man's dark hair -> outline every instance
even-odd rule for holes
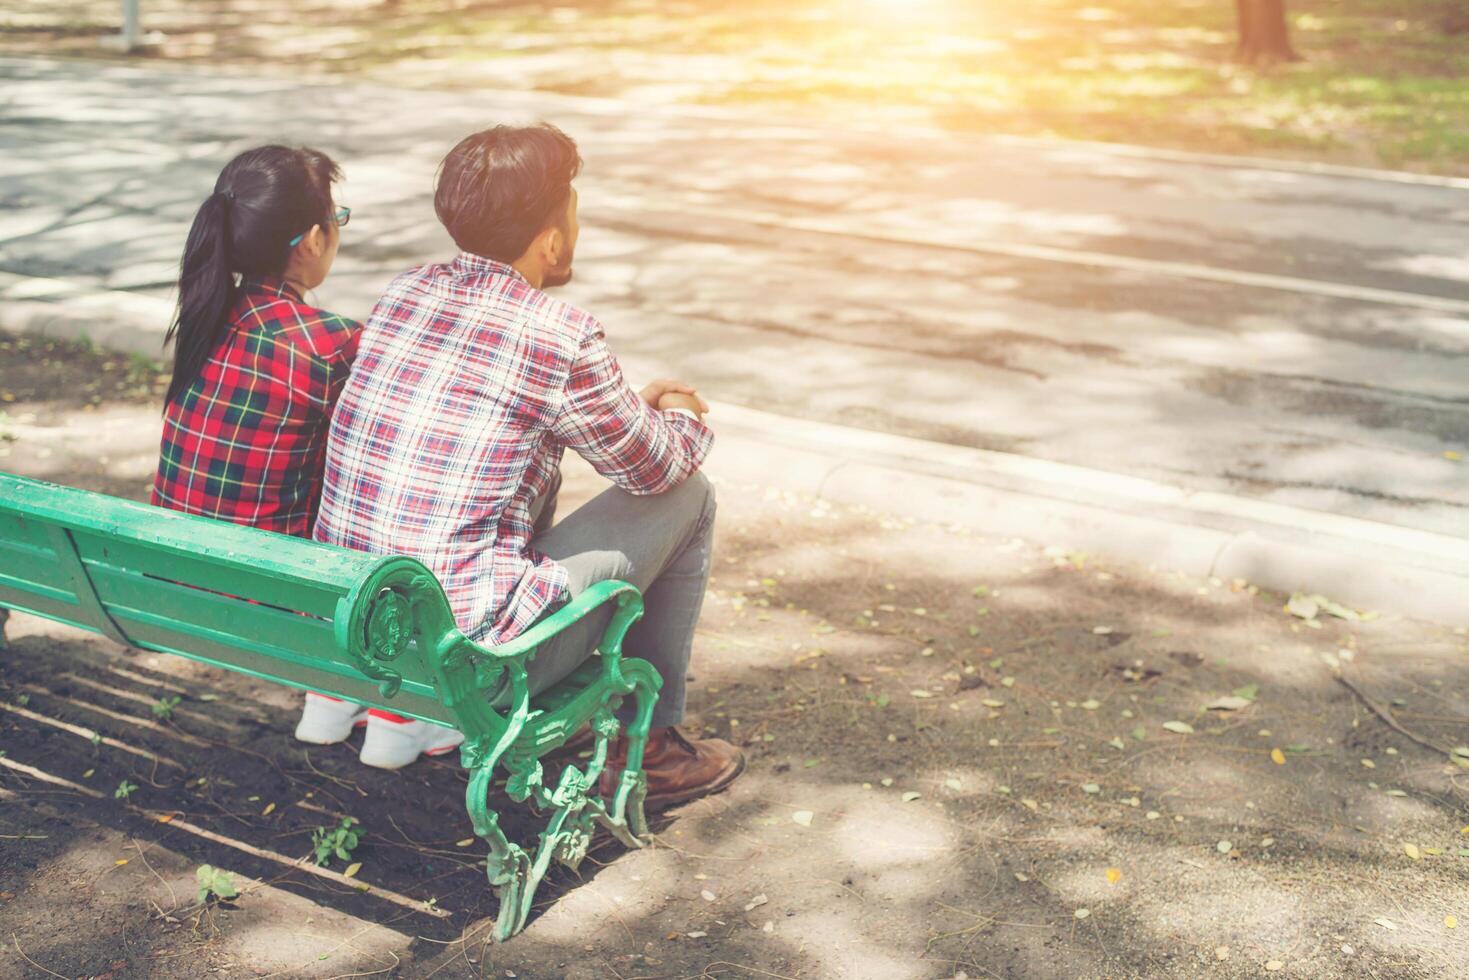
[[[459,249],[502,262],[511,262],[520,257],[539,233],[562,219],[570,193],[570,185],[582,166],[575,142],[554,126],[545,123],[530,127],[499,126],[468,136],[452,149],[440,165],[435,192],[435,211]]]

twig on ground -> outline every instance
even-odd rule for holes
[[[130,843],[137,852],[140,859],[146,868],[169,890],[173,907],[177,907],[179,903],[176,893],[170,883],[157,872],[146,859],[145,851],[139,843],[134,839],[130,839]]]
[[[69,980],[67,978],[46,968],[29,957],[19,945],[17,935],[12,932],[12,944],[15,949],[27,963],[36,969],[52,977],[56,977],[60,980]]]
[[[370,795],[353,782],[318,770],[311,761],[309,751],[303,751],[303,757],[307,766],[313,773],[344,788],[353,790],[363,797]]]
[[[1441,755],[1449,755],[1449,750],[1435,744],[1405,728],[1384,708],[1377,703],[1360,688],[1339,671],[1333,671],[1334,678],[1352,693],[1370,710],[1392,729],[1412,741]]]
[[[799,980],[797,978],[770,972],[753,967],[725,961],[714,961],[704,966],[701,975],[715,976],[709,972],[712,967],[730,967],[767,977],[776,978],[776,980]]]

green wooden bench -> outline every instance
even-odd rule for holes
[[[487,875],[499,898],[496,938],[506,940],[525,926],[536,889],[553,859],[576,869],[598,824],[628,846],[641,847],[646,835],[642,754],[661,679],[648,661],[621,658],[621,640],[643,611],[637,588],[615,581],[600,583],[508,643],[490,648],[471,641],[457,628],[442,588],[428,568],[409,558],[371,555],[0,473],[0,605],[89,629],[136,648],[164,652],[462,730],[461,763],[471,772],[465,800],[474,831],[488,842]],[[615,606],[597,651],[575,674],[533,699],[528,694],[526,665],[542,643],[608,602]],[[503,766],[509,798],[550,814],[533,853],[506,838],[487,799],[496,766]],[[637,699],[626,766],[611,800],[598,796],[598,780],[620,726],[613,713],[627,695]],[[568,763],[553,786],[545,781],[540,758],[561,746],[587,722],[596,736],[585,770]],[[487,693],[498,689],[508,676],[510,696],[503,710],[491,706]]]

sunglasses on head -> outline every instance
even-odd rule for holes
[[[348,225],[351,214],[351,207],[343,206],[337,209],[333,215],[333,220],[337,227],[344,227]],[[299,244],[304,238],[306,233],[304,232],[294,237],[288,244],[291,248]]]

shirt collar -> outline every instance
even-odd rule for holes
[[[524,282],[528,282],[523,275],[510,264],[491,259],[469,252],[461,252],[450,265],[456,278],[475,280],[482,280],[497,276],[508,276]]]
[[[283,278],[276,276],[247,277],[242,285],[245,290],[264,293],[268,295],[287,298],[299,303],[304,302],[304,298],[300,292]]]

